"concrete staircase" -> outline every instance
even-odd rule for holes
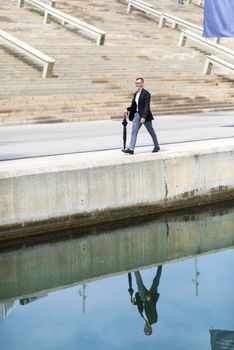
[[[108,0],[85,0],[57,1],[56,7],[61,10],[100,28],[108,32],[104,46],[96,46],[95,41],[68,25],[64,27],[54,21],[46,25],[42,25],[43,17],[41,12],[27,5],[19,10],[16,0],[0,1],[1,10],[0,14],[1,28],[56,59],[53,78],[41,79],[41,68],[23,55],[17,53],[0,42],[0,125],[14,125],[19,124],[106,119],[120,117],[125,107],[129,105],[136,76],[143,76],[146,81],[146,88],[150,90],[152,95],[152,109],[155,115],[188,113],[200,111],[234,109],[234,91],[233,76],[227,71],[214,67],[212,76],[203,77],[201,73],[207,50],[191,42],[183,48],[177,48],[179,32],[168,27],[159,30],[156,20],[135,10],[130,14],[126,13],[126,1]],[[150,0],[156,9],[174,14],[197,24],[202,24],[203,9],[195,5],[176,5],[174,0]],[[223,39],[221,43],[234,49],[233,39]]]

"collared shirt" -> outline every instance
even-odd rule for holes
[[[138,113],[138,107],[139,99],[141,91],[138,91],[136,94],[135,98],[136,106],[137,106],[136,110]]]

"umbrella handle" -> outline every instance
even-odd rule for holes
[[[122,123],[122,125],[126,127],[128,123],[127,119],[128,118],[124,117]]]

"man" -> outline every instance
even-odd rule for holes
[[[135,298],[132,297],[134,291],[133,290],[131,284],[131,275],[128,276],[129,284],[129,288],[128,290],[131,297],[131,301],[133,305],[136,305],[141,316],[145,320],[144,331],[145,335],[152,335],[152,324],[157,323],[158,317],[156,305],[159,298],[158,288],[162,271],[162,267],[161,265],[157,267],[157,272],[155,276],[150,289],[148,290],[144,285],[139,271],[134,272],[138,289],[138,291],[135,295]]]
[[[150,109],[150,93],[144,89],[144,78],[137,78],[135,83],[136,85],[136,91],[133,96],[131,106],[124,111],[124,115],[126,118],[129,112],[129,120],[133,122],[132,129],[130,145],[128,149],[123,149],[122,152],[133,155],[139,129],[143,123],[152,138],[154,144],[154,148],[152,152],[158,152],[160,149],[155,131],[152,125],[153,116]]]

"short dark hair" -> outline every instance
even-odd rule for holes
[[[143,83],[144,83],[144,79],[142,77],[138,77],[138,78],[135,79],[137,80],[141,80],[142,82]]]

